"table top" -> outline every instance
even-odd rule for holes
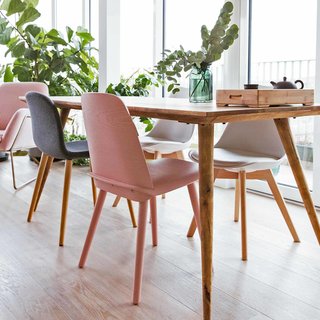
[[[181,122],[202,124],[228,122],[284,118],[306,116],[320,115],[320,103],[316,103],[310,106],[295,105],[275,106],[264,108],[251,108],[244,106],[239,106],[217,107],[215,101],[208,103],[190,103],[188,99],[170,98],[134,97],[121,97],[132,116],[142,116],[154,118],[176,120]],[[69,96],[65,97],[50,97],[58,107],[62,108],[81,109],[81,97],[77,96]]]

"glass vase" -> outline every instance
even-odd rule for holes
[[[201,102],[208,102],[212,101],[213,97],[213,90],[212,73],[209,66],[205,69],[194,66],[191,71],[189,78],[189,98],[190,102],[200,103]]]

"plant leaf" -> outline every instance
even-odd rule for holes
[[[32,7],[29,7],[25,10],[24,10],[20,18],[16,23],[17,27],[19,28],[23,25],[29,22],[31,22],[35,20],[41,16],[41,15],[38,11],[38,10]]]
[[[11,70],[10,66],[6,66],[6,67],[3,79],[5,83],[6,82],[12,82],[14,78],[14,76]]]
[[[0,8],[2,10],[6,10],[7,12],[7,16],[9,16],[13,14],[23,12],[27,6],[26,3],[25,3],[20,0],[4,0],[4,1]]]

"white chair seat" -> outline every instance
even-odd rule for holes
[[[156,137],[148,136],[139,136],[139,140],[143,150],[148,151],[146,152],[153,153],[158,152],[162,154],[167,154],[180,151],[184,149],[189,147],[191,143],[190,141],[185,142],[181,142],[164,139]]]
[[[266,155],[255,153],[248,151],[239,150],[235,149],[214,148],[214,167],[217,168],[224,169],[235,172],[244,171],[250,172],[251,171],[263,170],[272,169],[278,166],[283,161],[284,157],[280,158],[280,159]],[[193,160],[198,162],[199,156],[197,151],[191,150],[189,153],[189,157]]]

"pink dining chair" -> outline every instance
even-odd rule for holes
[[[152,233],[153,245],[157,245],[157,231],[156,196],[157,196],[187,185],[196,221],[199,226],[199,207],[197,195],[194,183],[198,178],[198,164],[178,159],[159,159],[146,162],[138,137],[138,133],[124,104],[120,98],[114,95],[99,93],[87,93],[82,96],[82,108],[92,166],[92,176],[99,191],[98,199],[94,209],[92,219],[79,263],[80,268],[84,267],[91,244],[106,196],[107,192],[139,202],[138,234],[137,235],[133,298],[133,303],[137,305],[140,301],[145,238],[147,221],[147,211],[149,199],[152,221]]]
[[[28,91],[34,91],[48,95],[48,88],[44,83],[34,82],[19,82],[17,83],[4,83],[0,85],[0,151],[8,152],[10,154],[13,184],[14,188],[17,190],[21,188],[35,180],[34,178],[18,186],[16,182],[14,165],[13,152],[20,150],[26,150],[35,147],[32,134],[31,121],[30,113],[25,102],[21,101],[18,97],[25,96]]]

